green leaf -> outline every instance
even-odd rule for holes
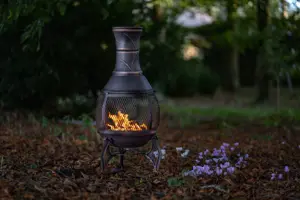
[[[80,5],[80,2],[79,1],[75,1],[73,4],[74,7],[76,7]]]
[[[106,9],[102,8],[101,11],[101,13],[103,17],[103,19],[106,19],[109,15],[109,13]]]
[[[9,20],[13,18],[13,13],[10,9],[9,12],[9,14],[7,18]]]
[[[79,140],[83,140],[81,141],[86,140],[87,140],[87,136],[83,135],[80,135],[79,138]]]
[[[68,7],[64,4],[62,4],[58,3],[57,6],[59,12],[61,16],[64,16],[67,8]]]
[[[54,136],[58,136],[62,133],[62,129],[59,127],[54,127]]]
[[[42,117],[42,127],[44,128],[48,126],[48,119],[46,117]]]
[[[38,166],[37,165],[33,163],[33,164],[30,165],[31,170],[32,169],[36,169]]]
[[[184,180],[180,179],[182,178],[175,177],[171,177],[173,178],[169,178],[168,181],[168,186],[171,187],[178,187],[184,184]]]

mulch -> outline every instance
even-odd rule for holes
[[[44,125],[36,121],[20,120],[14,120],[4,123],[0,126],[0,199],[120,199],[214,199],[300,199],[300,137],[300,131],[291,131],[289,127],[266,127],[259,125],[249,124],[241,126],[226,128],[222,128],[213,122],[198,125],[188,128],[168,127],[168,120],[163,117],[158,133],[161,145],[166,151],[165,157],[162,161],[158,172],[153,171],[153,167],[144,156],[131,153],[125,154],[125,171],[114,174],[102,172],[99,165],[102,142],[94,133],[92,129],[82,127],[78,125],[64,125],[56,123],[51,123]],[[239,142],[241,152],[249,154],[248,165],[244,168],[236,171],[233,175],[219,177],[215,176],[207,177],[182,177],[184,170],[191,170],[199,152],[208,149],[219,148],[223,142],[232,143]],[[176,147],[182,147],[191,151],[185,159],[176,151]],[[270,180],[271,174],[277,172],[281,172],[285,175],[282,180]],[[112,160],[107,168],[112,168],[117,164],[117,160]],[[283,173],[284,166],[289,166],[289,173]]]

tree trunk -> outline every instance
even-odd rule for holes
[[[269,71],[269,66],[266,57],[266,50],[265,45],[266,45],[263,38],[259,38],[259,47],[257,58],[257,79],[258,93],[256,101],[256,103],[260,103],[265,101],[269,99],[269,94],[271,83],[271,77]],[[269,15],[269,0],[257,0],[257,19],[258,31],[263,35],[269,23],[270,18]]]
[[[224,77],[228,80],[226,81],[224,89],[228,91],[229,92],[235,93],[237,89],[238,89],[240,85],[239,76],[239,56],[238,45],[237,45],[234,40],[233,42],[228,48],[227,54],[228,56],[228,61],[227,66],[228,66],[227,70],[228,77]],[[230,23],[230,30],[234,32],[236,32],[236,24],[234,15],[235,15],[237,8],[237,0],[227,0],[227,20],[229,25]]]
[[[282,20],[286,20],[287,17],[288,19],[288,13],[287,8],[288,10],[288,5],[286,1],[287,0],[280,0],[281,6],[281,12],[282,12],[281,14]],[[290,92],[290,96],[293,97],[294,95],[293,85],[292,82],[290,74],[290,72],[286,72],[285,74],[288,86]]]
[[[280,0],[282,14],[282,18],[287,18],[288,16],[288,11],[287,8],[288,10],[288,5],[286,1],[287,0]]]

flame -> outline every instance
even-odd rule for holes
[[[144,123],[140,125],[132,120],[129,120],[128,114],[125,114],[120,111],[118,111],[117,115],[114,115],[110,113],[108,114],[108,118],[111,119],[112,119],[114,125],[108,124],[108,123],[106,124],[111,130],[116,131],[138,131],[147,130],[148,128]]]

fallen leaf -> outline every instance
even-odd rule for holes
[[[36,185],[34,185],[34,188],[39,191],[43,193],[46,193],[46,189],[39,187]]]
[[[29,193],[26,193],[22,196],[26,199],[34,199],[34,196],[33,195]]]
[[[71,186],[75,187],[76,189],[78,187],[76,183],[73,182],[69,179],[67,177],[64,181],[64,185]]]

